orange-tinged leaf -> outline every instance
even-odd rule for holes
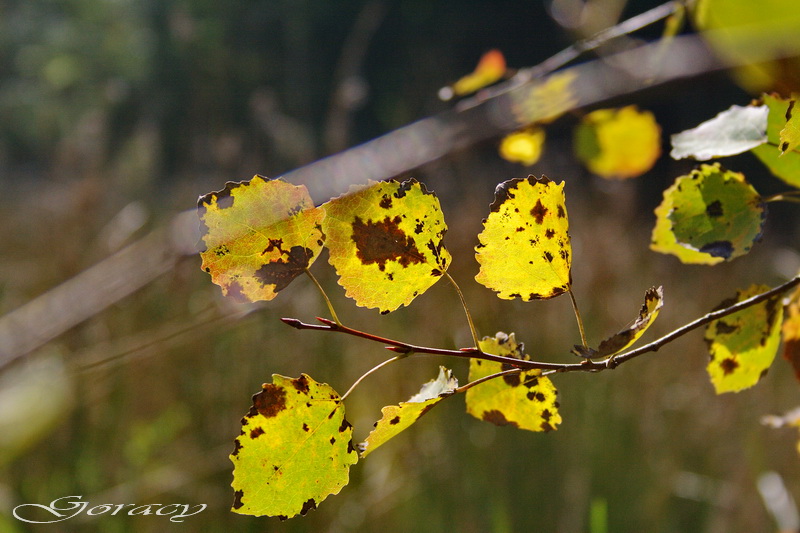
[[[484,229],[478,236],[479,244],[476,248],[476,258],[481,266],[476,281],[497,292],[499,297],[505,299],[521,298],[525,301],[551,298],[569,291],[571,280],[571,246],[568,231],[568,220],[563,189],[564,183],[557,184],[544,177],[540,178],[516,178],[502,183],[496,188],[494,201],[490,207],[490,214],[484,222]]]
[[[771,365],[779,348],[783,309],[778,298],[774,298],[712,322],[706,328],[705,339],[709,349],[710,361],[707,368],[711,381],[717,393],[737,392],[753,386],[764,376]],[[767,286],[752,285],[748,290],[737,292],[737,297],[722,302],[716,309],[726,308],[738,302],[770,290]]]
[[[357,462],[358,456],[352,444],[352,427],[345,418],[344,407],[338,394],[329,385],[317,382],[305,374],[295,379],[275,374],[271,384],[264,384],[261,391],[253,396],[253,405],[242,421],[242,429],[230,458],[234,465],[233,487],[235,494],[232,511],[241,514],[279,516],[286,518],[306,513],[331,494],[336,494],[349,482],[349,467]]]
[[[541,156],[545,137],[545,133],[543,129],[539,127],[532,127],[527,129],[509,134],[502,139],[499,148],[500,155],[506,160],[528,166],[535,164]]]
[[[505,76],[507,69],[505,58],[499,50],[493,49],[484,54],[473,72],[461,78],[450,87],[440,90],[440,97],[444,100],[448,100],[454,96],[464,96],[475,92],[500,80]]]
[[[548,378],[541,375],[541,370],[530,370],[489,380],[474,386],[466,391],[467,412],[478,419],[490,422],[496,425],[508,425],[522,429],[538,432],[555,430],[562,420],[558,411],[557,390]],[[516,342],[514,335],[498,332],[494,338],[486,337],[480,341],[480,349],[487,353],[527,360],[529,356],[523,355],[524,347]],[[477,359],[471,359],[470,363],[469,378],[471,382],[496,373],[514,368],[509,365],[497,362]]]
[[[329,261],[335,268],[348,297],[353,298],[360,307],[377,308],[385,314],[409,303],[440,279],[450,264],[451,257],[443,243],[443,237],[447,229],[438,199],[421,184],[413,179],[400,183],[393,181],[372,183],[365,188],[357,189],[322,205],[327,214],[323,224],[327,247],[330,252]]]
[[[600,109],[587,114],[575,131],[575,153],[590,171],[602,177],[612,179],[623,179],[636,177],[650,170],[661,154],[661,131],[652,113],[638,110],[634,105],[617,109]]]
[[[224,294],[243,301],[271,300],[297,276],[303,273],[318,257],[323,245],[324,236],[320,228],[325,211],[315,207],[305,187],[292,185],[281,180],[267,180],[259,175],[248,182],[228,182],[223,190],[206,194],[198,200],[198,212],[203,225],[203,239],[206,249],[201,253],[203,270],[211,274],[213,282],[221,287]]]
[[[362,458],[366,456],[395,436],[409,427],[441,401],[453,394],[458,385],[457,379],[453,376],[451,371],[441,366],[438,378],[425,384],[418,393],[405,402],[402,402],[398,405],[387,406],[382,408],[382,418],[376,423],[375,427],[364,442],[358,445]]]

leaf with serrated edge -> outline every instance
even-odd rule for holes
[[[415,423],[419,418],[444,399],[452,395],[458,386],[458,382],[450,370],[441,366],[438,377],[422,386],[420,392],[413,396],[409,400],[398,405],[387,406],[382,408],[382,418],[376,423],[375,427],[364,442],[358,445],[362,458],[366,456],[395,436]]]
[[[292,185],[281,180],[270,180],[256,175],[248,182],[228,182],[223,190],[206,194],[198,199],[198,213],[202,222],[203,238],[206,250],[201,253],[203,270],[211,274],[213,282],[221,287],[224,294],[241,301],[271,300],[296,277],[304,272],[318,257],[323,245],[324,235],[320,228],[325,214],[323,210],[315,207],[305,187]]]
[[[634,344],[645,332],[657,317],[663,304],[663,287],[647,289],[645,296],[645,300],[639,312],[639,316],[628,326],[600,343],[597,349],[589,350],[587,354],[581,353],[582,347],[576,347],[578,355],[593,357],[604,357],[619,353]]]
[[[693,158],[701,161],[743,153],[767,142],[767,119],[769,110],[767,106],[739,106],[735,105],[720,113],[714,118],[704,122],[696,127],[671,136],[672,150],[670,154],[673,159]]]
[[[752,152],[769,170],[772,174],[786,183],[796,188],[800,187],[800,152],[790,149],[782,153],[781,144],[787,140],[781,138],[781,133],[787,126],[787,115],[790,109],[791,100],[782,98],[776,95],[764,94],[761,99],[769,109],[767,124],[767,133],[768,143],[754,148]],[[792,116],[798,114],[793,112]]]
[[[563,189],[564,183],[557,184],[544,177],[540,178],[517,178],[503,182],[496,188],[494,201],[490,207],[490,214],[484,222],[484,230],[478,235],[479,243],[476,247],[476,258],[481,266],[476,281],[497,292],[499,297],[505,299],[520,298],[525,301],[552,298],[568,291],[571,283],[571,246],[568,231],[568,221]]]
[[[549,378],[541,376],[541,370],[530,370],[489,380],[472,387],[466,391],[467,412],[476,418],[501,426],[506,425],[537,432],[555,430],[562,420],[558,410],[557,391]],[[527,356],[523,354],[523,345],[517,343],[513,333],[508,335],[499,331],[494,338],[486,337],[480,341],[480,349],[486,353],[528,360]],[[470,362],[469,382],[506,370],[514,368],[508,364],[472,358]]]
[[[241,514],[291,517],[314,508],[330,494],[336,494],[349,482],[349,467],[357,462],[358,457],[352,443],[352,425],[345,419],[344,406],[338,394],[329,385],[317,382],[305,374],[295,379],[274,374],[272,384],[264,384],[261,391],[253,396],[253,405],[242,421],[242,429],[230,458],[234,465],[233,487],[235,494],[232,511]]]
[[[753,386],[766,374],[774,359],[779,347],[783,310],[779,298],[774,298],[712,322],[706,328],[704,337],[709,349],[710,359],[707,370],[717,393],[737,392]],[[716,309],[723,309],[748,298],[767,291],[770,287],[754,285],[748,289],[737,293],[737,297],[722,302]]]
[[[327,213],[322,229],[327,236],[326,244],[330,252],[329,261],[335,268],[348,297],[353,298],[359,306],[378,309],[385,314],[403,305],[409,305],[414,298],[425,291],[442,277],[452,258],[442,242],[447,229],[438,199],[421,184],[412,179],[401,183],[395,181],[373,182],[365,188],[357,189],[322,205]]]
[[[676,179],[677,188],[672,192],[672,210],[668,215],[676,240],[680,245],[727,260],[731,260],[747,253],[755,242],[760,239],[766,214],[766,207],[760,196],[740,173],[729,171],[715,163],[711,165],[704,164],[687,175]]]

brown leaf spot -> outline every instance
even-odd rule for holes
[[[330,441],[331,445],[334,445],[336,441],[335,437],[331,437]]]
[[[284,288],[295,278],[304,272],[308,266],[310,258],[313,257],[313,250],[299,246],[294,246],[287,254],[286,261],[282,258],[277,261],[267,263],[257,270],[253,275],[264,285],[274,285],[276,293]]]
[[[251,410],[251,415],[255,414],[253,410],[258,413],[267,418],[274,417],[282,411],[286,409],[286,390],[273,384],[264,384],[262,391],[253,396],[253,407]]]
[[[309,393],[309,386],[308,377],[302,374],[300,377],[291,381],[292,384],[297,391],[301,393]]]
[[[485,411],[482,416],[483,420],[494,424],[499,426],[510,425],[514,427],[518,427],[517,423],[512,421],[508,421],[503,414],[503,413],[497,410],[491,410],[489,411]]]
[[[711,218],[717,218],[723,216],[724,212],[722,204],[719,200],[717,200],[707,205],[706,210],[706,214]]]
[[[717,334],[732,334],[739,331],[740,327],[737,324],[731,325],[719,319],[716,324],[716,328]]]
[[[316,509],[317,506],[315,501],[312,497],[304,503],[300,512],[301,516],[306,514],[311,510]]]
[[[250,431],[250,437],[251,439],[255,439],[265,433],[265,432],[262,427],[257,427]]]
[[[380,199],[379,206],[382,208],[387,209],[391,208],[392,204],[392,200],[390,196],[388,195],[383,195],[381,201]]]
[[[735,371],[739,366],[738,362],[732,358],[725,358],[720,364],[721,369],[723,370],[723,374],[727,376]]]
[[[345,419],[343,419],[342,423],[339,428],[339,432],[342,433],[346,431],[348,429],[352,427],[352,425]]]
[[[238,438],[234,440],[234,449],[231,455],[235,457],[236,456],[237,456],[239,452],[242,447],[240,442]]]
[[[542,224],[544,218],[548,212],[548,209],[542,204],[541,199],[537,199],[536,205],[532,208],[531,213],[535,220],[537,224]]]
[[[303,431],[307,432],[311,429],[310,428],[306,423],[303,423],[302,430],[303,428]]]
[[[399,420],[401,420],[399,416],[395,416],[394,418],[389,421],[390,426],[391,425],[395,425],[401,421]]]
[[[545,237],[549,239],[551,239],[555,236],[555,232],[553,229],[549,228],[545,231]]]
[[[238,509],[242,507],[243,505],[242,499],[243,495],[243,491],[242,490],[238,490],[234,492],[234,501],[232,505],[233,510],[234,509]]]
[[[226,245],[222,244],[214,249],[213,252],[217,257],[221,257],[226,255],[230,253],[229,249]]]
[[[566,217],[566,213],[564,207],[561,205],[559,205],[557,210],[557,214],[558,218],[562,218]]]
[[[520,374],[511,374],[503,376],[503,381],[510,386],[513,387],[520,385],[521,379]]]
[[[365,223],[357,216],[352,224],[353,232],[351,237],[357,248],[357,256],[364,265],[377,264],[382,272],[385,268],[386,261],[397,261],[401,266],[406,267],[412,263],[422,263],[426,261],[424,256],[419,252],[414,241],[399,228],[401,219],[398,215],[391,219],[387,216],[380,222],[369,221]]]
[[[543,421],[540,426],[543,431],[545,432],[549,432],[554,430],[555,429],[549,422]]]
[[[552,413],[547,409],[546,409],[542,411],[542,417],[545,421],[549,421],[552,416]]]
[[[546,261],[551,262],[553,261],[554,257],[549,251],[544,251],[543,255],[546,260]]]

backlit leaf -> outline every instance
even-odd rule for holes
[[[329,261],[336,269],[347,296],[354,299],[359,307],[378,308],[385,314],[409,303],[440,279],[448,267],[451,257],[442,240],[447,229],[438,199],[421,184],[413,179],[400,183],[393,181],[371,183],[367,188],[357,189],[323,204],[327,214],[322,228],[327,237],[326,244],[330,250]]]
[[[532,127],[527,129],[509,134],[502,139],[499,149],[501,156],[508,161],[515,162],[528,166],[535,164],[541,156],[545,137],[545,133],[543,129],[539,127]]]
[[[525,301],[555,297],[569,290],[571,281],[571,246],[568,231],[568,220],[563,189],[564,183],[557,184],[544,177],[540,178],[517,178],[501,183],[495,191],[495,198],[490,207],[490,214],[484,222],[484,230],[478,235],[479,243],[476,247],[476,258],[482,267],[475,279],[480,283],[497,292],[500,298],[511,299],[518,297]]]
[[[586,350],[582,347],[575,346],[576,354],[586,357],[604,357],[619,353],[632,345],[638,340],[657,317],[663,304],[663,290],[661,286],[648,289],[645,295],[645,300],[639,312],[639,316],[628,326],[612,336],[602,341],[596,350]]]
[[[621,179],[637,177],[651,169],[661,153],[660,129],[652,113],[638,110],[634,105],[617,109],[600,109],[587,114],[575,131],[575,153],[590,171],[604,178]]]
[[[387,406],[382,408],[382,418],[375,424],[375,428],[369,435],[365,441],[358,446],[362,458],[366,456],[380,446],[410,426],[442,400],[452,395],[458,386],[458,382],[450,370],[440,366],[440,371],[437,378],[425,384],[418,393],[405,402],[402,402],[398,405]]]
[[[792,366],[794,370],[796,378],[800,381],[800,302],[798,299],[799,292],[796,291],[790,303],[786,308],[787,316],[782,326],[783,356]]]
[[[767,142],[767,118],[769,110],[767,106],[748,106],[744,107],[735,105],[727,110],[720,113],[714,118],[702,123],[696,127],[671,136],[672,150],[670,154],[672,158],[679,159],[691,157],[697,160],[707,160],[718,157],[729,156],[745,152]]]
[[[788,142],[781,138],[781,133],[787,126],[787,119],[792,101],[775,95],[764,94],[762,98],[763,103],[769,108],[767,124],[767,132],[768,144],[764,144],[753,149],[752,153],[757,156],[773,175],[790,185],[800,188],[800,152],[791,148],[787,145],[788,150],[782,153],[781,148],[782,142]]]
[[[566,112],[575,108],[578,102],[575,89],[573,85],[577,79],[577,75],[573,70],[553,73],[534,86],[526,94],[511,93],[513,100],[513,111],[518,123],[524,125],[535,123],[545,124],[554,121]]]
[[[711,358],[707,368],[712,383],[718,395],[725,392],[737,392],[755,385],[767,371],[772,363],[779,347],[783,309],[778,298],[774,298],[712,322],[706,327],[705,338]],[[738,292],[737,297],[722,302],[716,309],[726,308],[738,302],[767,291],[770,287],[754,285],[747,290]]]
[[[439,91],[440,98],[444,100],[448,100],[454,96],[463,96],[473,93],[502,79],[506,75],[507,68],[504,56],[499,50],[490,50],[484,54],[473,72],[461,78],[450,87],[446,87]]]
[[[685,247],[729,260],[748,253],[753,243],[760,239],[767,208],[759,195],[742,174],[726,170],[716,163],[711,165],[704,164],[686,176],[679,177],[676,181],[677,186],[672,193],[672,209],[668,215],[677,242]]]
[[[203,225],[203,238],[206,250],[201,253],[203,269],[212,276],[212,281],[222,288],[223,293],[243,301],[271,300],[296,277],[304,272],[318,257],[323,245],[324,236],[320,228],[325,211],[314,207],[306,187],[292,185],[281,180],[267,180],[259,175],[248,182],[228,182],[223,190],[207,194],[198,200],[198,212]]]
[[[795,151],[800,143],[800,119],[795,108],[796,104],[796,100],[792,99],[790,102],[785,116],[787,121],[785,126],[780,132],[780,148],[783,155],[788,151]]]
[[[295,379],[273,374],[273,384],[264,384],[261,391],[253,396],[253,405],[242,421],[242,431],[235,441],[235,446],[230,458],[234,465],[234,479],[232,485],[235,495],[232,511],[241,514],[291,517],[313,509],[330,494],[337,494],[349,480],[349,468],[359,460],[352,444],[352,427],[345,419],[344,405],[337,394],[329,385],[319,383],[303,373]]]

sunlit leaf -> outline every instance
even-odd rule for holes
[[[539,178],[531,176],[506,181],[498,185],[489,215],[484,222],[484,230],[478,235],[479,243],[476,247],[476,258],[482,267],[475,279],[480,283],[497,292],[499,297],[505,299],[521,298],[525,301],[555,297],[569,290],[571,279],[571,248],[563,187],[564,183],[557,184],[545,177]]]
[[[766,373],[774,359],[779,347],[783,309],[778,298],[774,298],[714,321],[706,327],[705,338],[711,358],[707,368],[712,383],[718,395],[725,392],[737,392],[755,385]],[[737,297],[722,302],[716,309],[723,309],[748,298],[767,291],[770,287],[754,285],[747,290],[738,292]]]
[[[362,459],[383,444],[410,426],[442,400],[452,395],[458,386],[458,382],[450,370],[440,366],[440,371],[437,378],[425,384],[418,393],[405,402],[402,402],[398,405],[387,406],[382,408],[382,418],[376,423],[374,428],[365,441],[358,446]]]
[[[790,100],[786,114],[786,124],[780,132],[780,145],[781,153],[784,154],[789,151],[795,151],[800,143],[800,119],[795,109],[796,100]]]
[[[651,169],[661,153],[661,131],[652,113],[638,110],[634,105],[617,109],[600,109],[587,114],[575,131],[575,153],[590,171],[605,178],[620,179],[637,177]]]
[[[757,156],[773,175],[790,185],[800,188],[800,152],[790,149],[782,153],[781,148],[782,141],[781,132],[787,127],[787,116],[792,100],[782,98],[776,95],[765,94],[762,98],[763,103],[769,108],[767,127],[768,144],[764,144],[753,149],[752,153]]]
[[[323,230],[327,237],[326,244],[330,250],[329,261],[336,269],[347,296],[354,299],[359,307],[378,308],[385,314],[409,303],[440,279],[448,267],[451,257],[442,240],[447,229],[438,199],[421,184],[413,179],[400,183],[395,181],[374,182],[365,188],[355,189],[322,205],[328,214],[323,223]]]
[[[541,156],[545,137],[545,133],[543,129],[539,127],[532,127],[527,129],[509,134],[502,139],[499,149],[501,156],[508,161],[515,162],[528,166],[535,164]]]
[[[795,293],[791,301],[786,307],[787,315],[782,326],[783,356],[792,366],[794,370],[796,378],[800,381],[800,300],[798,300],[799,291]]]
[[[782,415],[767,415],[761,418],[761,423],[772,428],[793,427],[800,429],[800,407],[798,407]],[[797,451],[800,452],[800,441],[797,442]]]
[[[645,332],[657,317],[663,304],[663,290],[661,286],[648,289],[645,295],[645,300],[639,312],[639,316],[628,326],[600,343],[597,349],[587,350],[583,347],[575,346],[575,354],[586,357],[604,357],[619,353],[634,344]]]
[[[672,158],[679,159],[691,157],[697,160],[706,160],[718,157],[729,156],[745,152],[767,142],[767,118],[769,110],[767,106],[748,106],[744,107],[735,105],[727,110],[720,113],[714,118],[704,122],[696,127],[671,136],[672,150],[670,154]]]
[[[234,479],[232,485],[235,495],[232,511],[242,514],[290,517],[312,510],[330,494],[336,494],[349,482],[349,467],[357,462],[358,456],[352,445],[352,426],[345,419],[344,405],[336,392],[329,385],[319,383],[303,373],[295,379],[273,374],[273,384],[264,384],[261,391],[253,396],[253,405],[242,421],[242,431],[235,441],[235,446],[230,458],[234,465]]]
[[[760,196],[746,180],[742,174],[726,170],[717,163],[710,165],[704,164],[686,176],[679,177],[676,181],[676,187],[671,193],[672,208],[668,215],[672,230],[678,243],[688,248],[728,260],[746,254],[755,242],[760,239],[766,214],[766,207]]]
[[[513,111],[520,125],[535,123],[545,124],[555,120],[566,112],[575,108],[578,102],[576,95],[577,90],[573,87],[578,75],[572,71],[555,72],[547,77],[540,83],[533,86],[527,93],[523,94],[516,92],[511,93],[513,100]]]
[[[502,79],[506,74],[507,68],[504,56],[499,50],[490,50],[484,54],[473,72],[461,78],[450,87],[443,88],[439,91],[439,95],[442,100],[448,100],[453,97],[463,96],[473,93]]]
[[[267,180],[259,175],[248,182],[228,182],[223,190],[207,194],[198,200],[198,211],[203,227],[203,238],[206,250],[201,253],[203,269],[212,276],[212,281],[221,287],[224,294],[243,301],[271,300],[296,277],[304,272],[318,257],[323,245],[324,236],[320,228],[325,211],[314,207],[306,187],[292,185],[281,180]]]
[[[488,380],[473,387],[466,391],[467,412],[477,418],[500,426],[508,425],[532,431],[550,431],[556,429],[562,420],[558,412],[557,391],[549,378],[542,376],[540,370],[532,370]],[[527,360],[529,356],[523,355],[523,345],[517,343],[513,333],[508,335],[498,332],[494,338],[486,337],[480,341],[480,349],[486,353]],[[470,363],[469,378],[470,382],[512,368],[509,364],[476,359],[471,359]]]

